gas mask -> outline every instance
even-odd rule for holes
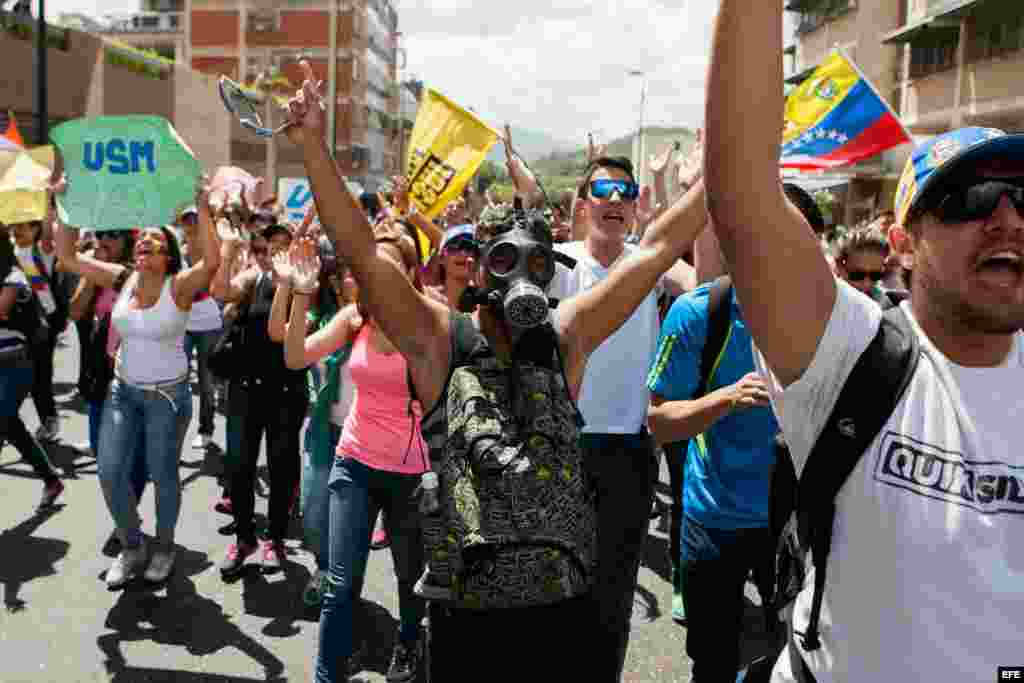
[[[495,314],[514,326],[523,329],[537,327],[547,321],[550,304],[546,291],[555,274],[555,258],[550,246],[536,239],[529,229],[516,227],[495,237],[483,247],[480,258],[485,274],[486,288],[470,288],[464,296],[463,309],[470,308],[475,304],[487,304]]]

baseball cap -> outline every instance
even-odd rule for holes
[[[260,234],[269,241],[275,234],[285,234],[292,238],[294,233],[285,225],[278,223],[273,223],[262,231]]]
[[[476,242],[475,233],[477,228],[472,224],[462,224],[447,229],[444,233],[439,248],[431,256],[424,269],[425,283],[431,285],[435,285],[442,284],[440,275],[441,265],[441,255],[447,245],[453,241],[459,239],[467,239]]]
[[[906,164],[898,185],[895,201],[896,223],[905,226],[908,218],[919,206],[926,193],[942,185],[963,170],[989,160],[1000,159],[1024,162],[1024,134],[1009,134],[996,128],[967,127],[939,135],[917,146]]]

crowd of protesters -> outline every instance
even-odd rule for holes
[[[781,47],[781,5],[755,0],[722,0],[711,54],[705,131],[685,156],[669,147],[649,161],[653,184],[641,188],[629,160],[606,155],[591,142],[576,192],[553,201],[504,136],[515,200],[503,203],[471,186],[432,221],[418,212],[404,177],[379,194],[352,196],[324,144],[322,94],[306,63],[302,91],[289,102],[287,135],[303,155],[316,204],[301,225],[289,225],[264,205],[233,224],[205,185],[173,224],[125,232],[67,227],[55,219],[2,227],[0,238],[0,438],[18,451],[45,483],[40,508],[52,507],[65,488],[44,447],[61,436],[53,389],[53,356],[69,321],[74,321],[81,350],[79,391],[89,411],[89,440],[78,448],[94,457],[114,532],[104,548],[115,558],[103,577],[109,589],[165,581],[175,567],[181,491],[178,467],[192,413],[190,375],[194,359],[199,382],[198,450],[212,447],[216,405],[227,415],[222,496],[213,507],[231,518],[231,542],[218,566],[225,581],[239,577],[252,556],[264,572],[281,571],[289,521],[298,514],[316,569],[302,597],[321,614],[314,673],[317,683],[347,680],[357,655],[353,616],[372,547],[390,544],[400,617],[387,680],[408,681],[420,674],[428,647],[431,681],[486,674],[488,680],[621,680],[629,641],[631,610],[662,457],[671,476],[670,555],[674,619],[687,627],[686,650],[698,683],[747,681],[990,680],[998,666],[1013,664],[1024,619],[1019,533],[1024,486],[1015,413],[1024,359],[1024,136],[966,127],[922,143],[912,152],[891,209],[826,241],[826,224],[812,196],[778,174]],[[820,467],[819,440],[833,439],[834,458],[851,462],[828,505],[826,550],[778,519],[780,470],[795,472],[798,515],[806,515]],[[744,585],[752,577],[780,649],[759,670],[742,668]],[[883,348],[909,349],[898,394],[850,397],[845,385],[888,385],[868,361],[892,359]],[[255,519],[257,464],[264,439],[269,478],[267,529],[260,539]],[[788,539],[802,568],[792,599],[780,600],[779,557]],[[148,481],[155,489],[155,535],[144,535],[137,506]],[[42,426],[32,435],[18,413],[30,394]],[[874,399],[887,408],[870,425],[866,407]],[[532,656],[557,643],[557,657]],[[860,445],[843,455],[843,435]]]

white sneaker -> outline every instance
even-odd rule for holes
[[[176,549],[174,545],[155,548],[153,552],[148,567],[145,572],[144,577],[145,581],[151,583],[162,583],[167,580],[173,568],[176,556]]]
[[[192,449],[207,449],[212,443],[212,439],[210,436],[203,434],[198,434],[195,438],[192,443]]]
[[[87,457],[96,457],[92,450],[91,445],[88,441],[82,441],[84,442],[79,442],[72,445],[72,449]]]
[[[144,540],[138,547],[131,549],[123,549],[113,562],[106,576],[107,587],[111,590],[117,590],[125,586],[137,577],[139,572],[144,565],[146,554],[146,545]]]

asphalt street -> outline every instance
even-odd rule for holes
[[[183,507],[177,533],[179,552],[176,571],[165,587],[109,592],[100,578],[112,561],[100,551],[113,526],[98,486],[95,461],[68,446],[87,440],[87,416],[73,386],[77,378],[77,344],[73,328],[64,335],[55,363],[61,442],[48,446],[55,465],[61,470],[66,490],[55,510],[45,513],[34,512],[43,485],[9,445],[0,452],[0,529],[0,579],[5,609],[0,612],[0,680],[5,683],[40,682],[100,682],[248,683],[258,681],[310,681],[317,638],[317,611],[304,607],[300,596],[313,568],[312,556],[301,548],[299,522],[293,524],[285,570],[275,575],[261,575],[254,567],[235,583],[224,583],[216,567],[231,539],[217,530],[231,520],[212,509],[219,495],[220,452],[191,449],[198,418],[192,422],[179,468],[184,489]],[[686,681],[690,663],[685,654],[685,629],[672,622],[665,515],[652,521],[635,597],[632,635],[624,681],[639,682]],[[383,682],[397,625],[397,600],[389,550],[371,552],[362,604],[357,613],[357,639],[363,642],[355,681]],[[764,646],[759,611],[748,605],[745,657],[754,657]],[[153,503],[149,486],[141,507],[146,533],[153,533]],[[22,415],[32,432],[39,425],[31,398],[23,406]],[[224,417],[218,413],[215,443],[224,445]],[[667,472],[663,468],[658,497],[667,502]],[[266,512],[266,498],[257,496],[257,513]]]

